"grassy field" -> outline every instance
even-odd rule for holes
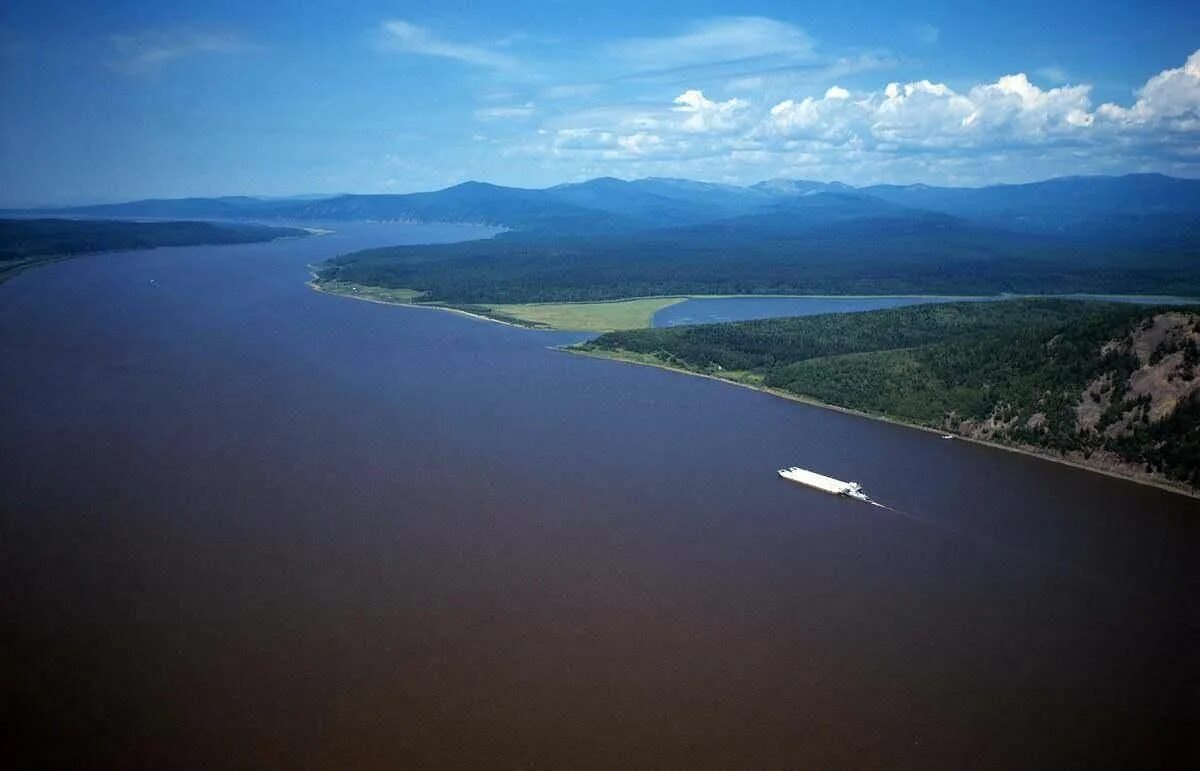
[[[683,297],[665,297],[606,302],[577,303],[501,304],[487,307],[501,319],[512,318],[530,325],[568,330],[601,332],[648,328],[655,312],[683,301]]]
[[[605,332],[649,328],[654,314],[659,310],[687,299],[683,297],[660,297],[600,302],[473,305],[445,305],[419,302],[424,293],[413,289],[370,286],[341,281],[322,281],[313,284],[322,291],[383,303],[423,305],[429,307],[446,307],[514,324],[536,328],[596,332]]]

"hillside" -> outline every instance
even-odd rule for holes
[[[917,306],[864,313],[612,333],[578,347],[585,351],[663,365],[729,379],[985,441],[1024,448],[1130,476],[1182,483],[1200,490],[1200,316],[1193,311],[1062,300],[1016,300],[1003,302]]]
[[[442,245],[383,248],[342,255],[321,265],[317,280],[421,291],[431,301],[462,303],[509,303],[587,301],[684,294],[953,294],[1104,293],[1200,294],[1200,273],[1193,268],[1200,254],[1186,249],[1159,250],[1106,243],[1085,245],[1052,236],[1015,233],[932,212],[894,211],[884,204],[856,201],[829,203],[812,196],[812,208],[782,207],[772,212],[691,226],[580,238],[510,234],[490,240]]]
[[[928,209],[1014,230],[1037,233],[1153,239],[1157,237],[1200,237],[1200,182],[1154,174],[1133,174],[1120,177],[1091,176],[1057,178],[1034,183],[967,188],[934,187],[925,185],[899,186],[874,186],[862,188],[860,192],[901,206]]]

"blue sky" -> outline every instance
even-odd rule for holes
[[[196,195],[403,192],[439,188],[471,178],[527,187],[598,177],[678,176],[743,184],[776,176],[864,183],[880,182],[964,184],[1022,181],[1065,174],[1155,171],[1200,178],[1200,6],[1193,3],[927,2],[888,3],[716,2],[389,2],[70,2],[7,0],[0,12],[0,206]]]

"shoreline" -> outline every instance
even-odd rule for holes
[[[576,349],[566,346],[550,346],[551,350],[579,356],[659,369],[669,372],[701,378],[754,391],[769,396],[814,407],[941,436],[946,435],[947,431],[898,419],[839,406],[788,392],[685,369],[667,364],[639,360],[618,355]],[[968,442],[981,446],[1005,451],[1059,464],[1129,482],[1151,487],[1192,498],[1200,499],[1200,491],[1171,481],[1153,477],[1135,476],[1082,463],[1027,447],[1003,444],[952,433],[954,440]]]
[[[192,244],[154,245],[129,249],[108,249],[31,257],[15,260],[13,265],[0,265],[0,284],[14,278],[31,269],[63,261],[92,256],[130,252],[152,251],[159,249],[182,248],[209,246],[215,247],[244,245],[258,243],[272,243],[277,241],[306,238],[312,236],[327,235],[335,232],[308,228],[297,228],[308,232],[303,234],[291,235],[282,235],[260,241],[209,244],[205,243]]]
[[[311,290],[333,297],[340,297],[394,307],[403,307],[436,310],[444,311],[479,320],[519,329],[538,331],[539,328],[521,325],[506,321],[448,306],[409,302],[396,302],[347,293],[330,291],[324,289],[313,280],[305,283]],[[562,330],[543,329],[539,331],[562,331]],[[310,273],[315,280],[316,274]]]

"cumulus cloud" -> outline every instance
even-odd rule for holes
[[[452,42],[436,36],[432,31],[404,20],[397,19],[382,23],[383,47],[387,50],[449,59],[477,66],[501,69],[514,67],[517,61],[510,56],[483,46]]]
[[[745,101],[735,98],[722,102],[717,102],[707,99],[700,90],[688,90],[674,100],[674,111],[688,116],[679,126],[685,132],[702,133],[728,131],[736,126],[738,114],[748,105]]]
[[[1183,67],[1165,70],[1152,78],[1138,91],[1136,101],[1129,109],[1109,103],[1100,106],[1098,113],[1105,119],[1127,125],[1141,126],[1158,125],[1173,131],[1200,131],[1200,49],[1189,57]]]
[[[763,104],[740,98],[712,99],[698,89],[683,90],[671,103],[632,105],[613,111],[594,111],[565,116],[552,132],[557,156],[582,153],[610,160],[688,162],[673,169],[638,166],[659,173],[686,173],[721,164],[752,163],[780,169],[793,168],[856,170],[876,178],[889,175],[886,169],[929,179],[964,180],[988,163],[1007,163],[1024,169],[1035,162],[1044,173],[1078,173],[1082,171],[1147,169],[1200,171],[1200,54],[1197,50],[1182,67],[1165,70],[1149,79],[1129,106],[1107,104],[1092,106],[1090,85],[1040,86],[1023,73],[1010,74],[960,91],[930,79],[890,83],[876,90],[852,90],[833,83],[818,94]]]
[[[115,56],[111,63],[114,68],[131,72],[145,72],[157,69],[171,62],[200,55],[235,54],[254,51],[260,48],[246,41],[239,32],[228,30],[203,30],[176,28],[172,29],[151,29],[111,35],[108,40]]]

